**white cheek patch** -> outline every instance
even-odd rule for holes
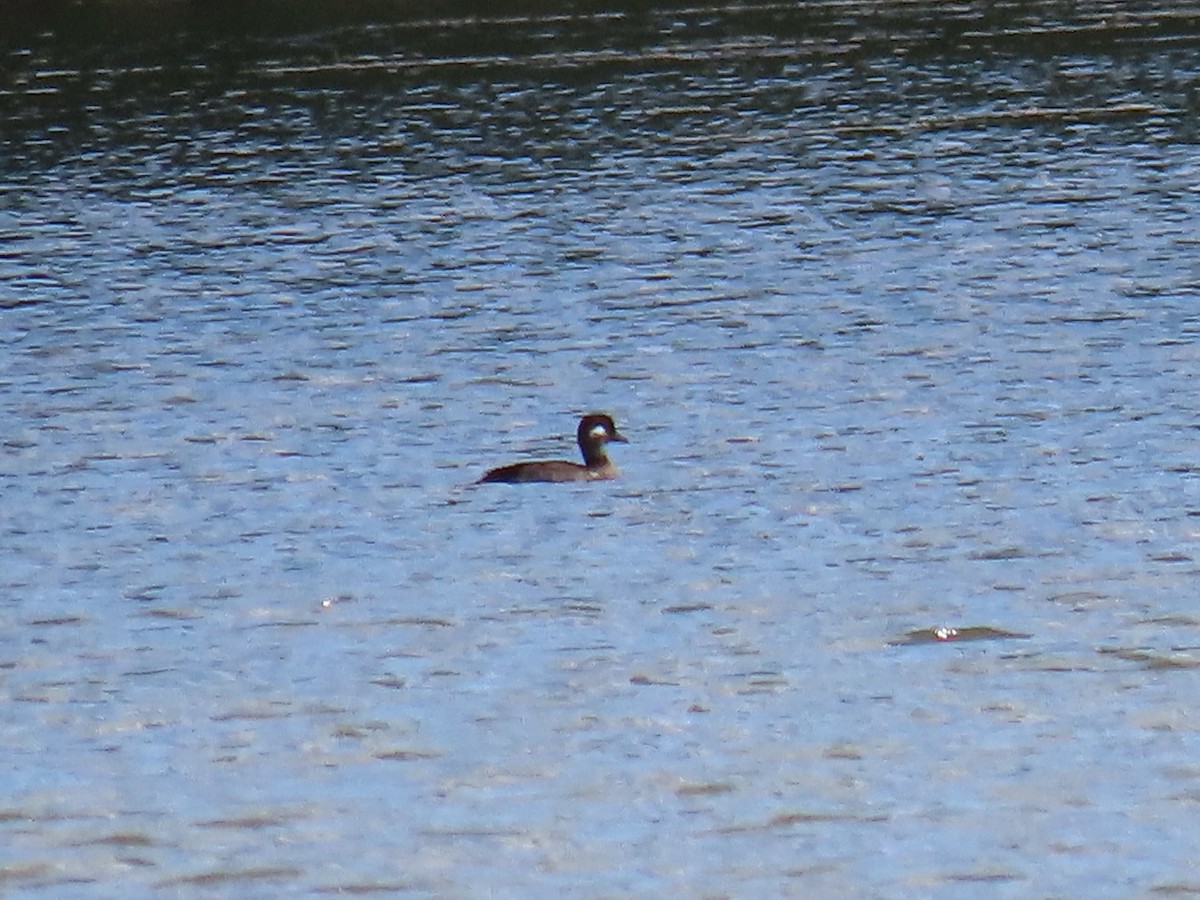
[[[588,433],[591,438],[609,437],[607,429],[604,425],[597,425],[592,427]]]

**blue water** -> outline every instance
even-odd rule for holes
[[[48,32],[8,54],[0,195],[0,605],[0,734],[10,763],[0,781],[0,890],[13,897],[398,895],[426,897],[1123,896],[1196,892],[1200,619],[1197,604],[1200,237],[1194,101],[1200,46],[1160,10],[1166,33],[1127,23],[1059,51],[1070,21],[1024,43],[998,27],[929,53],[917,13],[894,47],[872,45],[868,4],[831,24],[788,21],[773,35],[729,10],[661,11],[642,20],[596,17],[417,23],[384,20],[236,39],[208,32],[82,50]],[[582,485],[473,485],[486,467],[523,458],[571,457],[578,414],[608,410],[631,442],[612,448],[622,479]],[[944,627],[964,640],[914,640]]]

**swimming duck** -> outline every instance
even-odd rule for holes
[[[577,431],[577,439],[584,461],[583,465],[563,460],[548,460],[517,463],[491,469],[480,478],[478,483],[491,483],[558,482],[604,480],[615,478],[619,473],[617,468],[609,459],[605,451],[605,445],[609,442],[627,442],[626,438],[619,433],[611,416],[599,412],[582,416]]]

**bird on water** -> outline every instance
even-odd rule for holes
[[[603,413],[592,413],[582,417],[577,430],[577,439],[584,461],[583,465],[565,460],[545,460],[516,463],[492,469],[485,473],[478,483],[565,482],[615,479],[619,472],[606,453],[605,447],[608,442],[627,442],[626,438],[619,433],[611,416]]]

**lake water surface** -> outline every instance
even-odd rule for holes
[[[928,2],[772,4],[533,14],[513,8],[421,19],[365,7],[353,14],[198,21],[185,13],[39,20],[5,38],[0,99],[0,697],[0,892],[12,897],[218,896],[609,897],[1116,897],[1200,894],[1200,378],[1200,41],[1196,15],[1167,4],[979,7]],[[578,415],[611,411],[630,443],[613,448],[622,479],[584,485],[473,485],[486,467],[523,458],[571,456]]]

